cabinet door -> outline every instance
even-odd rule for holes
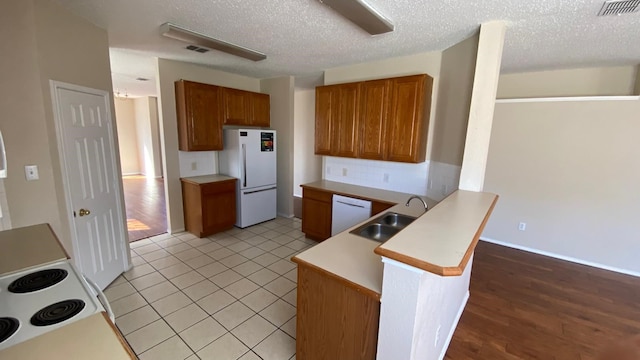
[[[222,150],[223,146],[222,133],[222,115],[220,111],[220,88],[216,86],[212,85],[180,80],[175,83],[176,97],[176,103],[179,139],[179,149],[183,151],[199,151]]]
[[[225,181],[203,184],[201,185],[202,207],[202,228],[205,235],[209,235],[232,228],[236,221],[236,196],[235,192],[236,188],[235,184],[236,180]]]
[[[331,141],[334,122],[337,116],[337,112],[338,86],[334,85],[329,86],[316,87],[315,126],[315,154],[320,155],[331,155]]]
[[[388,123],[388,144],[386,160],[405,162],[421,162],[425,160],[426,148],[426,131],[428,127],[428,119],[423,118],[424,101],[430,101],[430,92],[429,99],[425,99],[425,89],[426,75],[417,75],[397,78],[392,80],[392,90],[391,111]]]
[[[339,85],[338,106],[338,115],[334,122],[335,126],[331,134],[333,140],[332,142],[333,148],[331,154],[336,156],[345,157],[358,157],[358,143],[359,125],[360,99],[360,83],[349,83]]]
[[[255,126],[266,127],[270,127],[270,97],[268,94],[256,93],[251,93],[252,117],[250,125]]]
[[[327,239],[331,236],[331,204],[308,198],[303,198],[302,209],[302,232],[308,237],[320,241]]]
[[[224,125],[246,125],[250,123],[251,115],[251,93],[246,91],[227,88],[223,88],[224,119]]]
[[[363,82],[361,86],[360,139],[360,149],[359,158],[381,160],[384,158],[389,103],[389,95],[391,87],[391,80],[375,80]]]

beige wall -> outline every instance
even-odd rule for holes
[[[322,179],[322,157],[314,154],[315,128],[315,90],[295,90],[294,97],[294,143],[293,154],[294,158],[293,175],[293,192],[294,196],[302,197],[302,193],[301,184],[316,181]]]
[[[141,171],[141,166],[138,155],[138,139],[136,127],[136,117],[133,99],[129,99],[115,98],[115,111],[118,130],[118,136],[119,148],[121,156],[120,160],[121,164],[121,171],[123,175],[128,175],[139,174]]]
[[[637,67],[631,66],[622,66],[620,67],[608,67],[573,69],[533,72],[501,75],[500,78],[497,97],[501,99],[508,98],[547,97],[580,96],[633,95],[636,79]]]
[[[174,85],[175,81],[183,79],[251,91],[260,92],[260,80],[243,76],[227,73],[209,68],[182,62],[163,59],[158,59],[157,87],[160,95],[158,100],[159,104],[160,131],[162,144],[163,166],[165,178],[165,194],[167,205],[168,230],[170,233],[184,230],[184,224],[180,176],[180,168],[178,150],[178,140]],[[183,152],[183,158],[191,159],[192,156],[196,160],[202,158],[203,152],[197,152],[193,153]],[[212,162],[215,156],[215,152],[210,152]]]
[[[634,94],[636,95],[640,95],[640,65],[636,67],[636,72],[635,87]]]
[[[479,33],[445,50],[442,54],[442,62],[440,72],[440,78],[438,90],[437,120],[433,128],[433,142],[431,160],[444,163],[461,166],[462,162],[472,92],[475,70],[476,58],[478,50]]]
[[[107,32],[67,12],[51,2],[44,0],[29,0],[5,3],[0,14],[0,95],[0,104],[3,114],[0,125],[7,145],[9,168],[9,178],[4,182],[13,227],[17,227],[40,223],[50,223],[69,253],[73,253],[69,225],[70,210],[66,205],[52,109],[49,79],[55,80],[112,92]],[[25,182],[23,166],[28,164],[39,165],[40,181]]]
[[[500,194],[500,199],[484,232],[483,237],[549,254],[639,274],[640,235],[640,193],[637,188],[640,183],[640,143],[637,138],[640,133],[640,100],[610,101],[586,101],[507,103],[497,103],[484,190]],[[526,231],[518,231],[519,222],[527,222]]]
[[[267,79],[261,80],[261,86],[262,92],[270,94],[270,110],[271,128],[277,130],[277,211],[280,216],[288,217],[292,217],[294,213],[293,206],[293,174],[294,152],[294,79],[291,75],[279,78]]]
[[[134,108],[136,124],[138,161],[140,165],[140,172],[147,177],[152,178],[157,178],[162,176],[162,162],[160,148],[159,126],[158,113],[157,98],[153,97],[144,97],[134,99]]]

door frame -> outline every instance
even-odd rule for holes
[[[72,191],[67,176],[69,172],[68,163],[64,149],[64,133],[61,112],[59,105],[58,89],[63,89],[82,92],[95,95],[100,96],[104,99],[106,112],[107,116],[110,120],[109,133],[109,144],[112,150],[110,153],[116,179],[114,181],[115,189],[113,189],[116,197],[116,209],[118,221],[118,227],[124,243],[122,247],[122,257],[124,260],[123,272],[129,271],[132,267],[126,222],[123,194],[123,189],[118,146],[115,141],[116,133],[116,121],[113,113],[110,93],[106,91],[63,82],[54,80],[49,80],[53,114],[55,125],[58,152],[61,169],[61,175],[65,196],[65,205],[72,243],[74,256],[80,256],[79,245],[79,240],[76,232],[75,219],[73,215]]]

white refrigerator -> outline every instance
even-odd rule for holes
[[[220,173],[238,178],[236,195],[237,217],[235,226],[243,228],[275,218],[277,213],[276,186],[276,134],[275,130],[250,129],[224,129],[224,149],[219,154],[219,165]]]

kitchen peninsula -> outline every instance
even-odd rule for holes
[[[386,210],[418,218],[383,244],[349,233],[362,222],[292,258],[298,265],[297,357],[308,359],[344,358],[359,359],[412,359],[416,358],[439,359],[443,356],[467,301],[473,250],[497,200],[498,195],[458,190],[432,208],[433,200],[425,199],[431,207],[425,214],[422,204],[417,201],[404,206],[411,193],[393,201],[398,204]],[[350,185],[322,181],[304,186],[319,187],[347,195],[364,196]],[[377,190],[364,188],[368,198],[376,199]]]

